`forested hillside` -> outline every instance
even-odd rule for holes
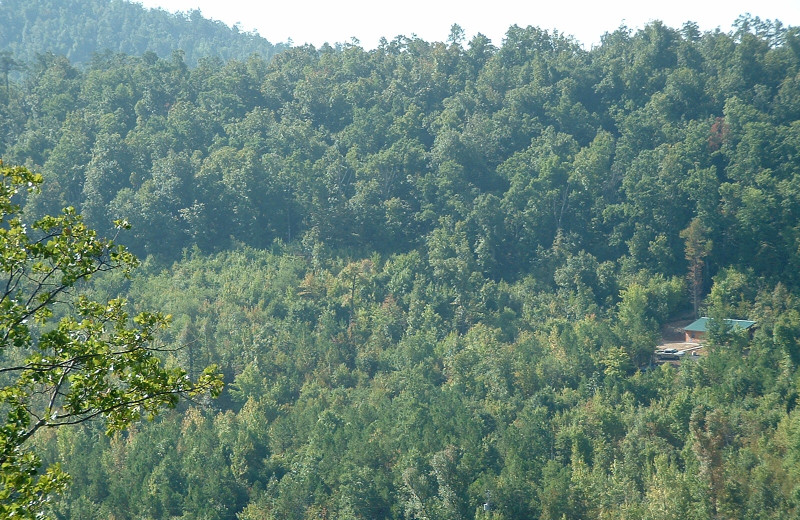
[[[126,433],[105,438],[102,426],[46,432],[36,438],[49,463],[59,462],[74,478],[71,486],[51,507],[62,519],[301,519],[305,518],[510,519],[774,519],[800,516],[800,104],[800,30],[743,16],[732,33],[701,33],[691,22],[676,30],[655,21],[640,31],[618,28],[592,49],[534,27],[511,27],[502,43],[478,35],[467,43],[456,25],[447,44],[397,36],[369,52],[355,45],[291,48],[272,58],[202,58],[192,66],[179,54],[104,54],[83,68],[56,54],[42,55],[0,89],[0,157],[43,173],[43,191],[23,202],[30,219],[76,206],[94,228],[111,235],[113,219],[126,219],[133,228],[118,239],[146,260],[130,280],[114,273],[93,279],[84,289],[98,299],[123,295],[137,308],[162,310],[174,318],[162,339],[168,363],[193,373],[211,363],[220,364],[228,386],[216,402],[190,404]],[[697,313],[714,317],[703,357],[676,365],[650,363],[663,323]],[[750,319],[759,325],[752,336],[725,328],[723,318]]]
[[[175,15],[162,10],[146,9],[139,4],[121,0],[0,0],[0,18],[3,22],[0,34],[0,51],[6,51],[22,62],[34,61],[37,55],[51,53],[65,56],[74,64],[88,64],[95,54],[124,53],[137,56],[149,51],[168,58],[173,51],[182,50],[187,63],[194,66],[200,58],[212,56],[224,59],[244,59],[254,53],[268,59],[284,48],[284,44],[274,45],[259,35],[243,32],[219,22],[203,18],[198,10]]]

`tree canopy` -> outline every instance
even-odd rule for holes
[[[63,221],[111,237],[145,260],[127,279],[118,269],[75,282],[87,298],[56,306],[46,324],[28,323],[32,343],[18,352],[17,367],[34,354],[61,371],[68,366],[34,348],[41,339],[73,348],[57,334],[62,321],[80,333],[124,341],[131,328],[150,338],[166,371],[195,381],[206,365],[217,365],[227,386],[214,402],[188,403],[108,437],[100,425],[38,430],[30,439],[41,459],[41,474],[61,468],[73,482],[43,508],[62,519],[267,519],[346,518],[431,519],[792,518],[800,512],[800,437],[798,403],[800,348],[800,37],[797,28],[744,16],[730,33],[652,23],[637,31],[619,27],[588,51],[560,33],[514,25],[501,43],[479,35],[466,43],[455,26],[448,43],[398,36],[368,51],[355,44],[289,48],[269,60],[266,56],[187,58],[187,54],[99,54],[85,67],[58,53],[6,57],[24,66],[0,92],[0,156],[43,174],[40,192],[13,196],[33,224],[24,227],[32,245],[48,233],[70,245]],[[655,363],[654,346],[697,313],[712,318],[705,344],[675,363]],[[126,298],[131,316],[152,308],[173,316],[166,330],[157,314],[131,325],[117,299]],[[47,394],[33,392],[38,407],[21,435],[47,415]],[[728,329],[726,318],[756,321],[752,334]],[[87,265],[100,268],[114,261],[105,251]],[[56,264],[23,273],[44,276]],[[78,311],[96,315],[85,324]]]
[[[165,368],[160,361],[155,336],[157,330],[166,325],[168,318],[163,314],[141,313],[130,319],[123,299],[116,299],[103,303],[72,293],[95,274],[114,269],[128,269],[135,265],[135,258],[123,248],[97,236],[70,207],[62,215],[45,217],[29,224],[25,222],[15,201],[23,190],[34,191],[42,178],[21,167],[6,167],[0,162],[0,274],[3,289],[0,295],[0,411],[3,415],[0,437],[0,512],[4,518],[37,518],[49,494],[63,487],[65,475],[52,465],[42,476],[35,475],[40,460],[30,441],[39,429],[79,424],[97,417],[104,418],[108,433],[118,431],[144,416],[153,417],[161,407],[176,405],[179,395],[195,395],[206,392],[218,393],[220,383],[212,367],[204,371],[197,381],[191,381],[181,368]]]
[[[3,0],[0,4],[0,17],[4,22],[0,40],[0,48],[10,52],[23,61],[33,60],[37,54],[53,53],[67,56],[74,64],[89,64],[95,56],[108,52],[141,55],[150,52],[162,57],[168,57],[174,50],[183,52],[188,63],[195,65],[200,58],[214,56],[224,59],[236,58],[243,59],[253,54],[258,54],[268,59],[286,47],[284,43],[273,44],[257,34],[243,31],[203,17],[197,9],[182,13],[172,14],[160,9],[147,9],[135,2],[115,0]]]

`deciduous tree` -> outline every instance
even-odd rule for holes
[[[128,251],[90,230],[71,207],[58,216],[46,216],[27,226],[16,201],[27,191],[36,190],[42,177],[22,167],[4,167],[0,162],[0,422],[0,518],[38,518],[49,495],[64,488],[68,477],[56,466],[39,473],[40,460],[29,442],[38,430],[78,424],[96,418],[105,418],[108,433],[118,431],[143,416],[152,417],[164,406],[174,406],[182,394],[219,393],[221,382],[213,367],[208,369],[193,383],[181,368],[165,368],[158,357],[157,332],[169,322],[169,317],[158,313],[141,313],[131,319],[121,298],[102,303],[77,294],[82,282],[96,274],[115,269],[131,269],[137,261]]]

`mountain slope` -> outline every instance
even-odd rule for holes
[[[223,59],[244,58],[255,53],[269,58],[282,49],[285,45],[274,45],[257,34],[241,32],[220,22],[203,18],[198,11],[182,14],[171,14],[161,10],[144,9],[141,5],[119,0],[1,0],[0,5],[0,20],[4,20],[3,29],[0,33],[0,50],[7,51],[30,62],[36,55],[49,52],[66,55],[73,63],[87,63],[94,53],[107,51],[138,55],[151,51],[164,58],[177,49],[184,51],[187,64],[194,65],[200,57],[217,56]]]

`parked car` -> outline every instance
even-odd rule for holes
[[[685,355],[685,351],[680,351],[674,348],[668,348],[656,352],[656,358],[663,361],[672,360],[679,360]]]

